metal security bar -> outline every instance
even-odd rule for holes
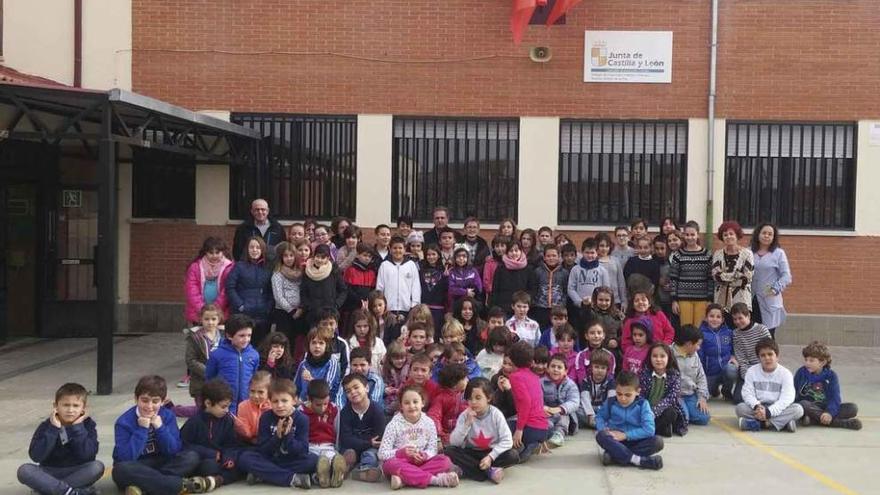
[[[855,123],[777,123],[727,122],[724,217],[738,220],[742,225],[754,225],[768,220],[781,227],[817,229],[854,229],[856,160],[855,145],[857,132]]]
[[[284,219],[301,219],[307,217],[329,219],[336,216],[355,217],[356,187],[357,118],[353,116],[323,116],[305,115],[236,113],[231,116],[232,122],[257,130],[264,136],[262,152],[255,169],[242,171],[231,180],[231,212],[237,216],[245,215],[251,200],[259,193],[268,200],[273,216]]]
[[[498,221],[507,217],[516,218],[518,191],[519,119],[403,118],[395,117],[393,127],[392,216],[410,215],[417,221],[432,221],[432,207],[442,205],[450,208],[452,220],[461,220],[468,216],[475,216],[485,221]]]
[[[643,218],[655,225],[668,216],[680,221],[685,217],[687,178],[687,148],[688,126],[685,121],[615,121],[563,120],[560,125],[558,224],[616,225],[629,223],[633,218]]]

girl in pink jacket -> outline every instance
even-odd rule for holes
[[[633,322],[644,319],[649,320],[653,339],[654,342],[663,342],[669,345],[673,342],[675,336],[675,332],[674,328],[662,310],[655,308],[651,302],[651,295],[643,291],[635,291],[631,296],[631,301],[627,308],[627,316],[622,327],[621,346],[624,352],[633,345],[631,334],[631,326]]]
[[[199,254],[187,269],[184,288],[186,297],[185,316],[189,322],[197,325],[200,321],[200,310],[207,304],[215,304],[223,310],[224,320],[229,317],[229,310],[225,287],[225,282],[234,264],[226,255],[228,248],[224,240],[217,237],[208,237],[204,242]]]

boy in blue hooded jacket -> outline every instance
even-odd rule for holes
[[[248,316],[241,314],[236,314],[231,316],[225,325],[225,337],[221,342],[216,350],[210,354],[206,365],[205,376],[206,381],[218,377],[222,378],[232,389],[233,397],[229,410],[234,415],[240,402],[248,399],[249,391],[249,384],[260,363],[260,355],[250,344],[254,326],[254,320]]]
[[[796,395],[795,401],[803,407],[804,415],[801,419],[802,425],[807,426],[811,424],[857,430],[862,429],[862,423],[856,416],[859,411],[855,403],[842,403],[839,381],[837,375],[831,368],[831,356],[827,346],[817,341],[813,341],[801,350],[806,364],[798,369],[794,377],[794,383]]]
[[[639,396],[640,389],[638,376],[631,372],[622,371],[616,381],[616,396],[608,398],[604,406],[596,414],[597,443],[604,449],[602,461],[604,465],[616,464],[625,466],[631,464],[641,468],[659,470],[663,465],[661,456],[655,454],[663,448],[663,440],[655,435],[654,415],[649,402]]]

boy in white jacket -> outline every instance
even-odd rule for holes
[[[758,431],[763,427],[773,426],[777,431],[787,430],[795,433],[797,420],[803,416],[804,412],[800,404],[794,402],[795,396],[793,376],[789,370],[779,364],[779,347],[772,338],[764,338],[754,346],[761,363],[751,366],[746,373],[742,392],[743,402],[736,406],[740,429],[746,431]]]
[[[410,309],[421,303],[421,287],[418,265],[413,261],[405,258],[405,241],[402,237],[396,236],[390,240],[390,257],[380,265],[377,276],[376,289],[382,291],[387,301],[389,311],[400,314],[408,313]]]

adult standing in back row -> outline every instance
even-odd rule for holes
[[[754,258],[751,250],[739,245],[739,241],[743,236],[743,230],[737,221],[725,221],[720,226],[717,232],[717,238],[723,242],[723,247],[715,252],[712,259],[712,276],[715,283],[714,302],[723,307],[728,326],[734,328],[730,313],[731,308],[735,303],[743,302],[751,311],[752,299],[752,290],[751,285],[754,269]]]
[[[440,245],[439,238],[442,231],[448,228],[449,220],[449,209],[444,206],[436,206],[432,212],[432,219],[434,224],[434,228],[429,230],[424,233],[424,246],[435,244]],[[462,242],[462,236],[456,232],[455,235],[455,242]]]
[[[269,218],[269,205],[265,199],[256,199],[251,203],[250,217],[237,227],[234,235],[233,250],[233,261],[240,261],[246,254],[247,244],[250,238],[257,236],[261,237],[266,245],[267,261],[274,261],[275,245],[287,239],[283,226],[276,220]]]
[[[754,296],[753,311],[753,321],[764,324],[769,329],[771,336],[775,337],[775,330],[785,322],[786,312],[783,303],[782,293],[792,280],[789,264],[785,251],[779,246],[779,236],[777,227],[770,223],[764,223],[756,226],[751,239],[751,247],[754,257],[754,276],[752,282]]]

